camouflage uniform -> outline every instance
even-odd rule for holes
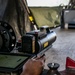
[[[24,33],[27,31],[31,31],[30,30],[29,26],[30,28],[29,24],[30,25],[27,11],[26,7],[27,7],[25,3],[23,3],[27,0],[0,0],[0,21],[4,21],[10,24],[14,30],[16,34],[17,39],[18,38]],[[22,5],[25,5],[25,9],[24,9]],[[18,20],[19,20],[19,21],[18,22]]]
[[[24,0],[0,0],[0,21],[3,21],[6,22],[11,25],[16,35],[17,40],[22,35],[23,29],[24,31],[28,31],[30,26],[29,26],[29,18],[28,18],[28,13],[26,12],[27,10],[23,8],[23,5],[24,3],[23,2]],[[12,73],[11,74],[8,74],[8,73],[0,73],[0,75],[17,75]],[[18,24],[20,24],[20,27],[18,28]],[[19,9],[17,14],[17,9]],[[18,19],[19,19],[19,22]],[[15,3],[15,2],[17,2]],[[29,27],[28,26],[29,26]],[[25,27],[25,28],[24,28]],[[28,29],[27,28],[28,28]]]

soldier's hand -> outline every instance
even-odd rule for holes
[[[30,59],[24,64],[23,69],[23,73],[22,71],[21,75],[40,75],[43,70],[45,61],[45,56],[41,57],[42,58],[38,57],[34,59]]]

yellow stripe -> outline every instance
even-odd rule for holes
[[[33,39],[32,44],[32,53],[35,53],[35,41]]]
[[[47,42],[45,43],[44,44],[44,48],[48,46],[48,42]]]
[[[33,21],[33,17],[31,16],[29,16],[30,21]]]

